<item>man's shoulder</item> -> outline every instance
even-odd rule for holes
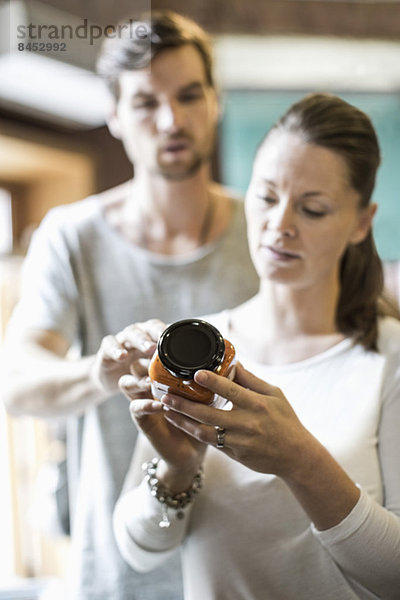
[[[106,206],[110,204],[118,203],[126,200],[132,185],[132,180],[129,180],[101,192],[96,195],[98,202]]]
[[[215,197],[220,198],[225,200],[229,200],[235,203],[243,204],[243,197],[240,193],[233,189],[216,182],[212,182],[211,186],[211,190]]]
[[[60,227],[62,228],[83,226],[96,220],[103,217],[102,216],[106,207],[119,202],[124,198],[126,193],[127,183],[124,183],[101,192],[91,195],[83,199],[67,204],[58,205],[50,209],[43,220],[43,227]]]

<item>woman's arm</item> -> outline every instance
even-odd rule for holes
[[[313,526],[313,533],[342,569],[367,588],[373,590],[379,597],[391,600],[399,599],[400,593],[400,480],[399,474],[400,448],[399,424],[400,420],[400,369],[398,357],[394,355],[387,359],[382,394],[382,406],[378,436],[378,447],[384,494],[384,506],[379,505],[363,489],[359,501],[350,515],[335,527],[326,531],[318,532]]]
[[[178,519],[176,510],[168,508],[169,527],[160,527],[163,515],[161,503],[151,495],[149,487],[144,479],[143,464],[151,460],[157,453],[144,435],[139,434],[130,469],[126,477],[122,494],[115,508],[113,518],[114,533],[121,555],[131,567],[140,572],[146,572],[154,569],[165,560],[184,539],[191,509],[191,504],[187,505],[181,512]]]
[[[220,411],[176,397],[166,397],[163,401],[171,409],[165,416],[170,422],[204,442],[216,445],[215,425],[226,429],[224,453],[256,471],[274,474],[283,479],[310,518],[315,536],[345,572],[362,586],[389,600],[397,598],[400,587],[400,519],[394,512],[395,506],[399,511],[400,497],[398,470],[400,462],[400,437],[397,432],[400,415],[399,382],[392,386],[392,393],[384,403],[380,435],[381,458],[386,498],[384,507],[373,501],[365,491],[361,491],[321,443],[304,428],[281,391],[262,381],[239,366],[235,384],[210,372],[198,372],[195,377],[198,382],[232,402],[233,408],[230,412]]]
[[[195,377],[197,382],[232,402],[232,411],[221,411],[175,396],[166,396],[162,401],[169,409],[164,418],[197,439],[212,445],[216,444],[215,426],[226,429],[224,453],[255,471],[277,475],[285,481],[318,529],[326,529],[339,523],[354,507],[359,497],[359,489],[321,443],[304,427],[281,391],[258,378],[238,365],[235,382],[206,371],[198,371]]]
[[[159,485],[166,489],[170,495],[174,496],[191,489],[202,464],[207,446],[172,425],[165,419],[166,409],[161,402],[146,398],[138,398],[136,378],[125,374],[119,381],[120,389],[130,401],[130,410],[133,421],[141,433],[137,442],[131,467],[126,479],[122,493],[115,509],[113,522],[116,541],[123,557],[136,570],[144,572],[156,568],[184,538],[192,502],[180,510],[165,506],[151,494],[141,466],[143,462],[158,458],[155,475]],[[166,521],[165,509],[167,513],[170,526],[165,527]]]
[[[169,557],[175,548],[179,546],[184,539],[191,509],[191,504],[183,510],[183,518],[177,518],[176,512],[168,508],[170,527],[160,527],[162,516],[161,504],[150,493],[147,485],[144,480],[139,486],[123,494],[117,503],[114,512],[113,519],[114,535],[121,554],[127,563],[138,572],[147,572],[156,568]]]

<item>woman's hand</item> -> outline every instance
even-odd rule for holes
[[[217,442],[217,432],[215,428],[219,427],[225,429],[223,452],[234,459],[255,471],[285,476],[291,473],[301,462],[307,442],[311,436],[301,423],[280,389],[270,385],[247,371],[238,364],[234,382],[208,371],[198,371],[194,377],[197,382],[230,401],[233,408],[229,411],[221,410],[190,401],[178,396],[167,395],[161,400],[170,410],[164,414],[165,419],[201,442],[215,446]]]
[[[224,446],[220,451],[255,471],[277,475],[283,479],[318,529],[326,529],[334,526],[347,516],[359,499],[359,490],[352,480],[318,440],[304,427],[280,389],[270,385],[238,365],[234,382],[208,371],[198,371],[194,377],[197,382],[230,401],[233,409],[228,412],[190,401],[180,397],[167,395],[162,401],[170,410],[165,413],[165,419],[200,442],[217,446],[217,427],[225,429],[223,437]]]
[[[156,343],[159,336],[166,327],[164,323],[154,319],[144,322],[130,325],[114,336],[110,334],[103,339],[95,358],[90,375],[100,388],[113,394],[119,391],[119,380],[124,375],[129,375],[129,385],[131,394],[135,391],[139,397],[148,397],[150,393],[150,383],[148,377],[148,364],[156,348]]]
[[[198,440],[171,424],[165,417],[168,412],[163,404],[158,400],[146,398],[139,398],[135,385],[131,386],[131,376],[122,376],[119,382],[120,389],[131,402],[129,407],[132,418],[135,423],[148,439],[157,454],[163,461],[159,466],[157,476],[170,491],[178,492],[189,488],[203,461],[207,446]]]

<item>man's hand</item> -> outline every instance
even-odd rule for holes
[[[91,376],[94,382],[105,392],[115,393],[119,391],[118,382],[122,376],[129,375],[129,384],[131,395],[139,394],[135,397],[142,397],[144,393],[148,396],[150,392],[150,385],[148,377],[148,364],[156,348],[158,338],[166,326],[163,322],[153,319],[145,322],[130,325],[114,336],[110,334],[104,338],[96,355],[91,371]]]

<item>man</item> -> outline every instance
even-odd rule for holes
[[[97,600],[179,599],[181,592],[176,558],[155,575],[140,575],[131,570],[120,557],[113,538],[111,515],[129,466],[135,440],[125,399],[118,392],[118,378],[129,371],[137,375],[138,389],[149,395],[144,366],[133,362],[128,350],[118,347],[121,334],[126,341],[129,324],[156,316],[165,322],[205,314],[238,304],[256,291],[256,277],[247,252],[242,208],[225,190],[210,180],[210,161],[218,118],[218,109],[208,37],[194,22],[168,11],[142,18],[126,36],[107,41],[99,61],[99,70],[114,94],[114,109],[108,124],[112,133],[121,140],[134,167],[134,179],[99,196],[51,210],[36,233],[26,260],[22,297],[10,323],[6,345],[9,364],[6,386],[6,403],[11,413],[45,417],[76,416],[68,419],[69,482],[71,487],[73,519],[72,528],[75,585],[70,598]],[[149,357],[155,348],[148,346]]]

